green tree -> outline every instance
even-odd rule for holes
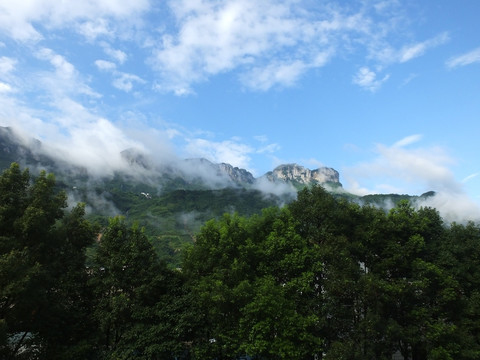
[[[480,268],[480,226],[471,222],[464,224],[453,223],[449,228],[440,247],[439,262],[451,277],[457,282],[457,286],[451,291],[450,296],[457,301],[451,303],[449,316],[456,328],[455,333],[450,336],[450,341],[454,341],[458,345],[458,350],[455,359],[475,359],[480,357]]]
[[[0,351],[3,356],[11,358],[20,357],[36,357],[53,359],[62,358],[74,358],[86,348],[81,344],[88,321],[83,317],[88,315],[88,311],[79,311],[84,305],[84,296],[80,294],[85,284],[85,247],[93,241],[93,230],[83,218],[84,210],[82,205],[77,206],[68,216],[64,218],[64,209],[66,205],[66,194],[56,190],[55,177],[42,171],[31,184],[28,170],[21,171],[19,166],[15,163],[0,176],[0,312],[1,340]],[[69,356],[65,355],[68,348]]]
[[[192,291],[198,300],[198,312],[204,314],[205,326],[198,334],[194,350],[199,358],[230,358],[243,354],[278,358],[301,359],[321,353],[323,344],[318,334],[319,320],[311,309],[316,303],[315,299],[320,290],[314,286],[319,277],[318,263],[315,259],[315,251],[311,251],[306,242],[296,233],[293,219],[287,209],[267,208],[261,215],[244,218],[237,215],[225,215],[221,220],[208,222],[200,232],[193,247],[187,252],[183,268],[186,276],[191,280]]]
[[[297,232],[312,244],[318,244],[319,260],[323,266],[321,286],[323,295],[319,298],[318,315],[327,324],[322,333],[325,340],[325,352],[328,359],[346,358],[355,359],[389,359],[396,350],[400,350],[405,358],[419,359],[430,358],[454,358],[459,346],[451,339],[456,327],[452,320],[452,309],[459,304],[455,295],[458,288],[458,281],[448,273],[439,261],[439,251],[445,235],[445,227],[437,212],[428,208],[414,210],[408,202],[401,202],[388,213],[369,207],[362,207],[336,199],[319,187],[300,191],[297,200],[289,206],[294,217],[298,221]]]
[[[99,325],[99,349],[105,358],[118,359],[128,359],[132,357],[146,359],[166,358],[171,355],[182,351],[181,332],[174,330],[176,319],[181,319],[181,310],[177,307],[182,285],[179,275],[159,262],[157,256],[142,229],[135,225],[129,227],[121,217],[112,219],[100,238],[96,252],[91,278],[96,300],[94,316]]]

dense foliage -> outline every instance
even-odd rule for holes
[[[14,164],[0,176],[0,357],[8,359],[234,359],[250,356],[259,359],[391,359],[394,354],[410,359],[480,359],[480,227],[476,224],[446,224],[433,208],[414,210],[407,201],[401,201],[389,212],[336,199],[319,187],[299,191],[297,200],[283,208],[271,207],[259,214],[246,217],[228,213],[219,219],[207,221],[195,237],[195,242],[186,250],[180,268],[174,270],[161,261],[143,229],[117,217],[99,227],[86,220],[83,204],[66,211],[66,195],[56,190],[54,176],[42,173],[32,181],[29,173]],[[86,249],[92,254],[86,264]]]
[[[110,179],[104,179],[95,183],[89,183],[86,178],[83,183],[76,180],[74,189],[66,184],[70,181],[59,182],[62,189],[70,192],[72,196],[87,204],[92,210],[87,217],[90,221],[98,222],[104,225],[108,225],[109,214],[115,213],[123,215],[129,224],[137,223],[144,228],[147,236],[151,241],[158,255],[164,260],[176,267],[180,266],[181,260],[180,251],[185,245],[192,242],[192,238],[205,222],[213,218],[218,218],[227,212],[237,212],[245,216],[260,213],[262,209],[279,203],[280,199],[272,195],[268,195],[257,190],[240,188],[208,189],[200,189],[190,188],[179,178],[175,186],[185,188],[172,188],[162,186],[160,190],[150,184],[141,183],[136,180],[117,175]]]

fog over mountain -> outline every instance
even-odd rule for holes
[[[94,183],[100,179],[109,179],[118,176],[151,186],[159,195],[166,187],[200,189],[243,188],[262,191],[263,193],[293,199],[300,188],[315,184],[320,185],[337,194],[348,196],[362,204],[366,203],[362,198],[345,190],[342,185],[339,172],[333,168],[323,167],[312,170],[297,164],[283,164],[261,176],[257,177],[247,170],[225,163],[216,163],[204,158],[183,159],[176,155],[170,147],[164,144],[156,144],[156,151],[149,149],[146,144],[129,141],[110,143],[113,138],[108,138],[100,144],[98,137],[90,146],[83,141],[73,142],[71,147],[67,149],[64,144],[43,143],[11,128],[0,127],[0,134],[2,161],[2,167],[6,167],[9,161],[15,161],[36,171],[42,169],[86,183],[90,182]],[[427,196],[411,197],[412,204],[417,207],[427,206],[436,208],[447,221],[465,222],[469,220],[480,221],[480,212],[478,206],[467,197],[452,178],[451,184],[441,189],[432,188],[435,192]],[[108,200],[97,194],[97,206],[114,215],[117,211]],[[375,204],[388,209],[395,205],[389,197],[384,197]],[[73,202],[78,200],[75,194],[71,192],[70,197]],[[114,134],[115,141],[120,137]],[[88,197],[96,197],[93,193]]]

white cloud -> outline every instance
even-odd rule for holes
[[[433,196],[418,202],[416,205],[419,207],[431,207],[437,209],[442,217],[447,221],[452,222],[464,223],[467,221],[473,221],[477,222],[480,221],[480,208],[478,204],[474,202],[464,193],[451,193],[441,192]]]
[[[273,153],[279,150],[280,150],[281,146],[279,144],[273,143],[271,144],[270,144],[263,146],[255,151],[259,154],[266,153]]]
[[[383,67],[398,63],[402,64],[424,55],[428,50],[447,43],[450,39],[449,33],[443,32],[432,38],[419,42],[411,43],[400,47],[391,45],[393,42],[389,40],[388,36],[371,33],[366,45],[369,52],[369,58],[378,63],[378,66]]]
[[[255,68],[242,76],[242,82],[249,87],[255,90],[260,90],[265,91],[276,85],[289,86],[295,84],[301,75],[306,71],[309,66],[299,60],[292,63],[275,64],[271,64],[265,67]]]
[[[4,97],[0,92],[0,121],[2,126],[11,126],[21,134],[24,139],[34,137],[41,140],[45,147],[46,152],[54,157],[75,165],[87,168],[93,174],[109,175],[114,171],[123,169],[125,165],[120,155],[121,151],[131,147],[142,148],[140,143],[132,140],[117,126],[107,119],[100,117],[93,111],[68,97],[55,98],[50,110],[40,110],[29,104],[29,107],[13,98]]]
[[[54,29],[73,27],[88,38],[94,38],[100,34],[105,34],[109,32],[109,19],[120,19],[126,23],[139,14],[149,9],[149,0],[126,1],[118,0],[99,0],[67,1],[47,0],[25,1],[17,1],[1,0],[0,5],[0,29],[14,39],[21,41],[39,41],[44,37],[35,26],[39,24],[46,28]]]
[[[46,48],[41,48],[37,53],[38,57],[43,60],[47,60],[55,67],[57,75],[62,78],[71,79],[75,74],[75,69],[73,65],[69,62],[62,56],[57,54],[50,49]]]
[[[95,64],[99,70],[108,71],[114,71],[116,68],[116,64],[112,62],[104,60],[97,60],[96,59]]]
[[[98,18],[100,19],[95,19],[91,21],[86,21],[77,25],[77,31],[86,38],[91,41],[96,39],[101,36],[113,37],[113,31],[110,27],[106,19]]]
[[[122,73],[115,73],[116,77],[113,82],[113,86],[120,90],[127,92],[131,91],[134,83],[144,84],[145,80],[134,74]]]
[[[1,56],[3,57],[0,57],[0,75],[6,75],[14,70],[17,62],[16,60],[5,56]]]
[[[281,1],[266,0],[260,2],[251,0],[203,1],[178,0],[168,2],[175,17],[176,29],[165,30],[159,42],[152,61],[160,76],[158,89],[183,94],[189,93],[193,84],[206,80],[211,76],[235,70],[240,70],[240,78],[246,86],[259,90],[266,90],[276,85],[291,86],[307,70],[324,66],[339,48],[350,46],[350,37],[363,36],[368,32],[369,21],[365,18],[361,10],[357,13],[329,4],[316,4],[313,13],[303,4],[293,0]]]
[[[379,89],[381,85],[389,79],[389,74],[385,75],[382,79],[378,79],[376,73],[367,67],[361,67],[353,78],[352,82],[357,85],[369,91],[374,92]]]
[[[455,68],[460,66],[464,66],[476,63],[480,63],[480,48],[477,48],[473,50],[464,54],[454,57],[450,59],[446,62],[447,67],[451,68]]]
[[[477,177],[480,173],[478,172],[473,174],[472,174],[466,177],[462,180],[462,183],[466,183]]]
[[[322,162],[317,159],[313,158],[308,158],[310,159],[306,159],[303,161],[301,162],[307,165],[312,168],[318,168],[323,167],[325,166],[323,162]]]
[[[112,48],[108,43],[104,42],[101,43],[101,44],[105,53],[120,64],[123,64],[127,59],[127,54],[124,52],[120,50]]]
[[[399,58],[399,62],[402,63],[409,61],[424,54],[428,49],[441,45],[447,42],[450,38],[447,33],[442,33],[431,39],[421,42],[416,43],[408,46],[403,47],[398,54]]]
[[[240,168],[248,169],[250,164],[250,158],[249,154],[253,153],[254,150],[249,146],[233,140],[229,140],[218,142],[211,141],[204,139],[197,138],[195,139],[189,139],[185,150],[188,157],[200,157],[205,158],[215,163],[227,163]]]
[[[0,120],[2,126],[12,126],[26,137],[35,137],[41,140],[55,157],[60,157],[71,164],[87,167],[93,172],[106,173],[120,168],[122,164],[119,152],[128,147],[134,146],[139,147],[138,143],[129,139],[119,128],[110,121],[97,114],[95,110],[95,101],[101,96],[90,88],[86,80],[65,57],[47,48],[40,48],[33,53],[36,57],[47,65],[43,70],[38,71],[20,75],[11,74],[12,80],[17,87],[13,97],[10,85],[1,87],[0,96]],[[2,63],[5,69],[12,73],[12,62],[2,59]],[[93,104],[92,108],[88,108],[81,102],[86,100],[89,105]],[[23,96],[31,100],[27,101],[22,100]]]
[[[456,180],[450,168],[455,162],[441,147],[405,147],[421,140],[419,135],[413,135],[397,141],[393,146],[377,145],[375,152],[375,157],[371,160],[346,169],[342,173],[345,180],[344,185],[348,191],[361,195],[376,193],[394,193],[416,195],[432,190],[436,192],[436,196],[418,204],[418,206],[431,206],[437,208],[448,221],[455,221],[469,219],[480,220],[480,208],[466,194],[462,182]]]
[[[420,134],[415,134],[406,137],[396,142],[393,146],[394,147],[403,147],[417,142],[421,140],[423,136]]]
[[[77,110],[76,124],[68,123],[68,133],[64,136],[57,134],[52,150],[54,151],[53,155],[61,153],[63,158],[73,164],[79,166],[85,166],[93,173],[106,175],[116,170],[120,170],[126,166],[121,156],[121,152],[128,148],[142,148],[141,144],[130,139],[120,129],[107,119],[94,117],[86,108],[79,115]]]
[[[55,71],[54,73],[48,72],[44,72],[37,75],[40,82],[39,86],[43,87],[42,91],[49,93],[56,98],[62,98],[67,95],[80,94],[89,96],[95,98],[99,98],[102,96],[96,92],[84,81],[82,77],[71,63],[63,56],[56,53],[52,50],[48,48],[41,48],[36,54],[37,58],[47,61],[54,67]]]
[[[383,65],[406,62],[425,53],[429,49],[448,41],[448,34],[443,33],[422,42],[415,42],[403,47],[390,45],[401,43],[401,37],[397,31],[397,24],[402,21],[402,7],[398,1],[356,2],[347,5],[330,2],[306,2],[294,0],[265,0],[260,2],[253,0],[167,0],[165,6],[146,0],[131,1],[111,0],[58,1],[54,0],[18,1],[0,0],[0,31],[13,39],[21,41],[39,41],[49,32],[66,29],[79,33],[91,42],[97,42],[108,57],[118,65],[124,64],[128,58],[125,47],[117,48],[116,39],[126,39],[135,41],[139,47],[149,47],[152,55],[146,62],[155,69],[157,77],[154,81],[156,90],[183,95],[194,93],[193,86],[216,75],[233,72],[243,85],[254,90],[265,91],[277,86],[294,86],[305,73],[324,66],[336,56],[345,57],[367,49],[368,57]],[[389,76],[378,78],[380,69],[376,63],[375,72],[364,66],[354,78],[354,82],[371,91],[376,91]],[[151,19],[145,16],[155,3],[154,9],[173,16],[159,26],[155,23],[155,29],[144,27]],[[122,78],[116,78],[116,85],[122,84]],[[129,26],[137,32],[133,33],[125,30]]]
[[[0,81],[0,93],[8,93],[13,91],[12,87],[8,84]]]
[[[145,84],[146,82],[145,80],[134,74],[124,73],[125,72],[116,71],[117,67],[115,63],[103,60],[96,60],[95,64],[99,70],[111,72],[114,78],[112,85],[118,89],[126,92],[130,92],[133,89],[134,83],[141,84]]]
[[[454,177],[449,167],[454,163],[453,159],[440,147],[434,147],[424,148],[419,146],[406,148],[406,146],[417,142],[421,139],[421,135],[412,135],[398,141],[391,146],[380,144],[376,146],[375,151],[376,156],[373,160],[359,164],[352,168],[347,168],[345,172],[349,177],[357,180],[364,179],[373,180],[375,184],[384,183],[388,183],[392,186],[398,186],[403,187],[403,192],[414,188],[421,191],[426,191],[430,190],[441,191],[456,192],[460,191],[461,187]],[[379,189],[375,188],[370,191],[375,192]],[[388,182],[384,181],[385,178],[391,179]]]
[[[17,64],[17,60],[4,56],[0,57],[0,93],[6,94],[7,93],[11,93],[17,91],[12,86],[10,82],[15,81],[15,77],[11,74],[14,72],[16,64]]]

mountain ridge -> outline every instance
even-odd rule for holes
[[[155,166],[153,161],[145,154],[133,148],[122,150],[120,155],[125,164],[125,168],[119,169],[118,173],[127,172],[135,172],[140,169],[145,171],[146,178],[150,177],[149,181],[169,182],[168,179],[175,181],[182,179],[192,187],[205,188],[207,183],[211,188],[236,187],[252,188],[259,182],[267,181],[273,184],[283,183],[291,185],[296,189],[314,184],[321,185],[333,185],[337,188],[342,188],[339,178],[339,173],[335,169],[324,167],[316,169],[309,169],[297,164],[283,164],[257,178],[248,170],[225,163],[214,163],[204,158],[193,158],[181,160],[177,163],[170,163],[162,168]],[[32,138],[28,144],[23,143],[10,127],[0,127],[0,164],[4,169],[12,162],[17,162],[24,166],[45,167],[50,171],[57,172],[56,176],[62,174],[67,161],[48,155],[40,141]],[[88,166],[76,167],[84,175],[88,175]],[[70,172],[75,166],[69,166]]]
[[[130,222],[135,222],[144,228],[160,257],[170,264],[180,264],[180,249],[193,241],[192,234],[197,233],[206,221],[220,217],[227,213],[237,213],[243,217],[261,213],[263,209],[273,206],[281,206],[294,200],[299,190],[307,186],[320,185],[337,196],[348,200],[384,206],[406,199],[419,198],[406,195],[373,195],[363,198],[344,191],[340,181],[340,175],[335,169],[324,167],[312,170],[297,164],[283,164],[256,179],[249,171],[224,163],[216,164],[202,158],[181,160],[164,164],[155,164],[152,158],[134,149],[126,149],[120,154],[125,165],[116,172],[101,176],[89,173],[87,168],[73,165],[64,160],[51,158],[39,140],[24,141],[10,129],[0,127],[0,165],[2,169],[8,168],[13,161],[30,169],[33,177],[42,169],[55,174],[58,189],[67,192],[70,207],[80,202],[86,203],[87,218],[104,226],[108,225],[108,218],[119,215],[124,217]]]

